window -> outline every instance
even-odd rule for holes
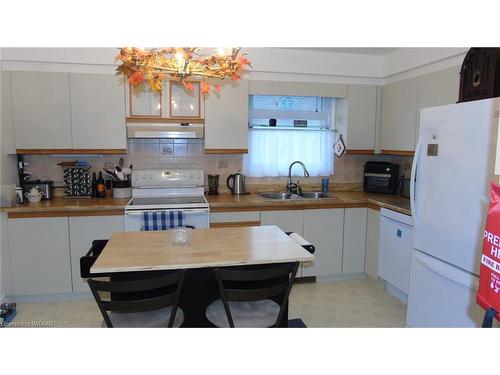
[[[305,164],[311,176],[325,176],[333,174],[333,120],[335,116],[335,98],[299,96],[284,96],[250,95],[249,100],[249,152],[244,158],[244,170],[247,175],[253,177],[266,177],[287,176],[289,166],[293,161],[300,160]],[[293,125],[295,120],[307,121],[307,127],[298,127]],[[276,119],[276,126],[270,126],[270,119]],[[294,168],[293,172],[301,174],[303,170]]]

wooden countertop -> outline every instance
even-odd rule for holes
[[[28,203],[21,204],[8,208],[1,208],[0,211],[7,212],[9,218],[32,217],[74,216],[101,215],[124,215],[124,207],[131,198],[120,199],[116,199],[109,197],[105,198],[84,198],[80,199],[66,198],[54,198],[50,200],[43,200],[37,203]]]
[[[359,192],[347,192],[346,191],[329,193],[330,198],[325,198],[313,200],[291,200],[283,201],[266,199],[256,193],[238,196],[229,194],[222,194],[215,196],[206,195],[206,197],[210,204],[211,212],[219,212],[269,210],[292,210],[309,209],[332,208],[355,207],[368,207],[378,209],[382,207],[394,210],[407,215],[411,215],[410,203],[409,199],[396,195],[390,195]]]
[[[296,261],[314,261],[314,256],[304,249],[275,225],[255,227],[198,229],[191,231],[191,239],[187,245],[173,245],[165,232],[121,232],[113,233],[110,240],[91,268],[91,273],[104,273],[155,270],[181,269],[274,263],[280,263]]]
[[[265,199],[256,193],[239,196],[228,194],[222,194],[215,196],[206,195],[212,212],[250,211],[269,210],[283,210],[358,207],[368,207],[378,209],[382,207],[394,210],[407,215],[411,215],[409,199],[394,195],[388,195],[348,191],[330,192],[331,197],[317,200],[302,200],[276,201]],[[0,208],[0,211],[7,212],[10,218],[36,217],[73,216],[124,215],[124,207],[130,199],[116,199],[108,198],[73,199],[57,198],[37,203],[27,203],[8,208]]]

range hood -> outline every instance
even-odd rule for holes
[[[177,138],[200,139],[204,138],[204,124],[197,123],[193,124],[189,123],[127,123],[127,138]]]

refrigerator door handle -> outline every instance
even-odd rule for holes
[[[444,262],[422,254],[415,252],[415,259],[419,262],[424,266],[433,272],[438,274],[445,278],[470,289],[478,290],[479,286],[479,278],[463,270],[458,269],[454,266],[449,265]]]
[[[415,191],[415,184],[417,177],[418,161],[420,156],[423,140],[422,136],[420,136],[417,143],[416,147],[411,171],[410,190],[410,207],[412,215],[413,228],[416,228],[418,220],[418,213],[416,212]]]

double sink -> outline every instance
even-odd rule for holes
[[[262,192],[257,194],[266,199],[273,200],[292,200],[309,199],[313,199],[334,198],[326,193],[320,192],[305,192],[301,195],[294,194],[289,192]]]

